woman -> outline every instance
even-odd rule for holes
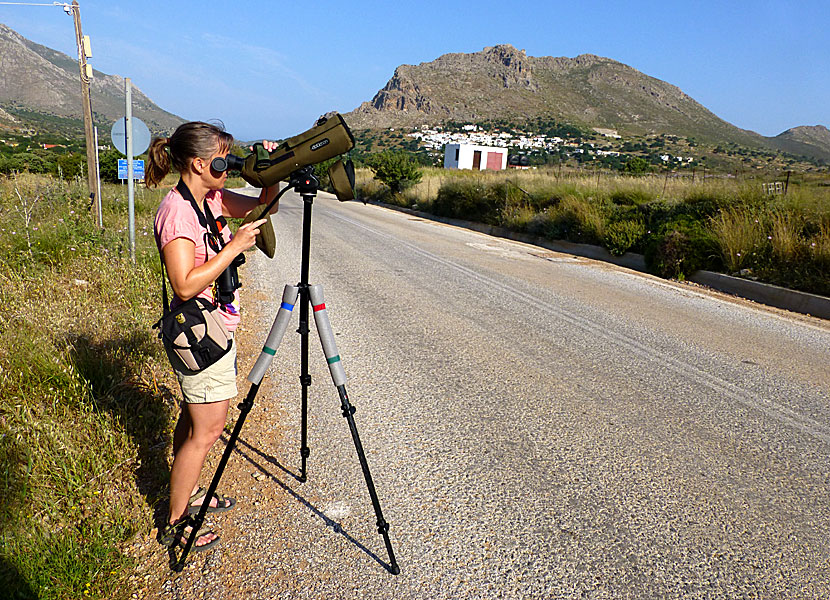
[[[218,302],[215,281],[238,255],[251,247],[265,219],[242,225],[233,236],[226,226],[225,217],[241,218],[260,203],[270,203],[278,192],[278,185],[263,189],[258,199],[223,189],[228,173],[215,171],[210,165],[216,157],[226,157],[234,138],[215,125],[201,122],[190,122],[179,126],[170,138],[155,138],[150,146],[145,182],[156,188],[171,170],[179,171],[181,177],[177,185],[162,200],[155,219],[155,237],[175,296],[171,307],[196,296],[204,297],[217,304],[228,330],[234,332],[240,320],[237,290],[230,303]],[[197,513],[203,501],[210,501],[208,512],[231,510],[236,501],[218,494],[207,500],[198,480],[207,454],[224,429],[230,400],[237,395],[236,378],[236,343],[218,362],[195,374],[177,369],[177,362],[170,360],[182,389],[183,407],[174,432],[168,521],[160,540],[167,545],[184,542],[190,534],[187,515]],[[195,541],[192,551],[201,551],[213,546],[220,540],[212,531],[202,529]],[[218,240],[210,221],[214,219],[220,229]],[[277,146],[274,142],[262,142],[269,152]]]

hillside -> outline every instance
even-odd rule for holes
[[[399,66],[390,80],[376,95],[345,117],[355,129],[374,129],[399,126],[433,125],[448,121],[469,121],[550,118],[588,128],[608,128],[629,136],[664,134],[694,138],[714,143],[726,142],[751,147],[780,150],[824,158],[827,152],[810,136],[769,138],[737,127],[721,119],[675,86],[644,74],[612,59],[586,54],[575,57],[533,57],[507,44],[486,48],[479,52],[446,54],[431,62]]]
[[[41,133],[56,133],[69,136],[83,136],[80,86],[77,60],[66,55],[30,41],[4,25],[0,23],[0,130],[15,131],[35,130]],[[113,122],[125,115],[124,81],[122,77],[94,71],[91,86],[91,92],[94,120],[100,131],[108,132]],[[151,131],[158,134],[170,131],[184,120],[158,107],[137,88],[132,86],[133,115],[145,122]]]
[[[781,150],[798,155],[812,155],[830,161],[830,131],[827,127],[820,125],[795,127],[784,132],[772,139]]]

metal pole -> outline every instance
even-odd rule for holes
[[[97,163],[94,142],[94,137],[89,84],[90,80],[87,71],[87,63],[83,43],[83,39],[80,16],[80,10],[77,0],[73,0],[70,6],[75,28],[81,86],[86,148],[88,179],[88,186],[90,195],[96,195],[96,167]]]
[[[96,204],[99,228],[103,228],[102,201],[100,192],[101,188],[100,179],[100,164],[98,158],[98,132],[97,125],[94,129],[94,138],[96,157],[96,181],[97,185]]]
[[[134,190],[133,149],[132,123],[131,104],[131,82],[130,78],[125,78],[126,104],[125,130],[126,140],[127,162],[128,208],[128,221],[130,249],[130,256],[133,263],[135,263],[135,220],[134,197]]]

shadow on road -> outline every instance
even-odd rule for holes
[[[391,573],[391,566],[347,532],[344,529],[340,523],[328,517],[319,509],[312,504],[290,486],[274,474],[269,471],[257,458],[263,462],[273,466],[290,476],[299,482],[299,476],[284,466],[275,458],[265,454],[260,450],[239,437],[234,451],[255,467],[284,491],[309,510],[317,517],[322,520],[327,527],[331,527],[335,532],[341,535]],[[221,439],[226,445],[228,440],[227,433]]]

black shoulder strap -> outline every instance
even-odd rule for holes
[[[161,251],[159,253],[161,265],[162,285],[163,307],[163,316],[168,315],[170,311],[168,298],[167,291],[165,270],[165,266],[163,258]]]
[[[221,229],[227,226],[227,220],[221,215],[217,218],[214,217],[207,201],[204,202],[205,210],[205,214],[200,210],[192,193],[181,178],[175,187],[183,198],[189,201],[197,215],[200,225],[206,229],[212,235],[216,237],[221,247],[225,246],[224,240],[221,234]],[[166,282],[165,266],[161,250],[159,254],[161,265],[162,285],[163,307],[163,316],[167,316],[170,312]],[[158,321],[154,327],[159,326],[161,320]]]
[[[225,217],[221,215],[217,218],[214,217],[207,201],[204,202],[205,213],[201,211],[192,193],[181,178],[176,186],[177,191],[181,194],[183,198],[189,201],[196,214],[200,224],[203,227],[216,237],[221,247],[224,247],[225,243],[221,235],[221,230],[228,225]]]

